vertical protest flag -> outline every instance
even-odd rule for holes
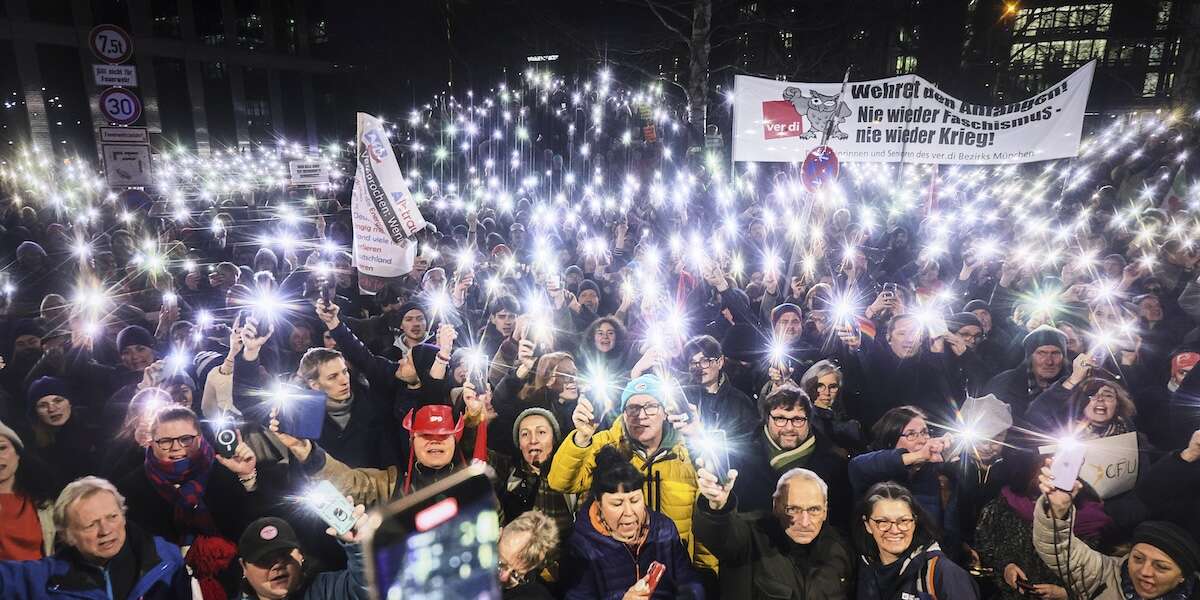
[[[382,120],[365,113],[357,113],[356,170],[351,206],[354,232],[354,256],[359,275],[359,287],[363,293],[374,294],[383,288],[388,279],[402,276],[411,271],[417,249],[416,240],[412,237],[424,228],[426,223],[402,175]]]

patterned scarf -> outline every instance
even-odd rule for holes
[[[771,439],[768,429],[764,425],[764,439],[771,467],[776,471],[781,473],[786,471],[809,457],[815,449],[816,437],[810,433],[809,438],[792,450],[784,450]]]
[[[1114,417],[1107,425],[1098,428],[1089,424],[1085,421],[1078,436],[1079,440],[1089,440],[1100,439],[1124,434],[1134,430],[1123,417]]]
[[[1120,566],[1122,598],[1126,600],[1187,600],[1192,597],[1196,582],[1194,577],[1190,576],[1181,584],[1177,586],[1166,594],[1155,598],[1143,598],[1137,594],[1133,583],[1128,574],[1128,558]]]
[[[174,522],[181,527],[183,538],[178,543],[185,544],[196,534],[216,534],[217,530],[213,519],[204,502],[204,494],[214,459],[214,450],[201,435],[198,439],[198,447],[183,460],[172,462],[160,462],[154,456],[151,448],[147,448],[144,469],[148,478],[159,495],[174,507]]]

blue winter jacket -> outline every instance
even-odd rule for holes
[[[0,561],[0,598],[8,600],[74,599],[83,600],[110,600],[106,571],[84,562],[74,548],[66,548],[47,558],[31,561]],[[162,600],[183,600],[192,598],[191,580],[178,547],[159,537],[150,537],[127,525],[126,544],[134,554],[138,578],[127,599]]]
[[[567,591],[566,600],[620,600],[629,588],[647,573],[652,562],[661,562],[666,568],[651,599],[658,600],[674,599],[685,600],[703,600],[705,596],[689,555],[672,520],[657,511],[649,511],[649,528],[645,542],[636,551],[607,535],[596,530],[589,516],[590,502],[581,509],[576,520],[573,534],[568,543],[568,553],[563,563],[560,576],[564,587]]]
[[[849,462],[849,477],[855,499],[862,498],[867,490],[874,484],[887,481],[899,483],[909,489],[918,503],[941,528],[948,553],[953,559],[959,559],[957,551],[961,541],[957,508],[958,502],[957,478],[954,468],[941,468],[943,464],[929,463],[914,471],[903,464],[903,455],[908,451],[897,448],[868,452],[855,457]],[[941,490],[941,475],[948,477],[949,501],[943,504]]]

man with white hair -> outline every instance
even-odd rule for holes
[[[738,473],[729,471],[726,484],[720,485],[715,475],[701,467],[697,473],[700,496],[693,514],[696,539],[710,549],[720,562],[721,597],[848,599],[854,577],[854,563],[849,545],[834,527],[825,525],[828,512],[828,486],[815,472],[802,468],[793,468],[780,476],[773,498],[773,512],[739,514],[731,492]]]
[[[55,502],[53,516],[58,535],[66,545],[52,556],[36,561],[0,561],[0,598],[32,599],[37,598],[183,599],[192,597],[192,587],[179,548],[160,538],[147,535],[125,521],[125,500],[113,484],[101,478],[88,476],[79,479],[66,486]]]

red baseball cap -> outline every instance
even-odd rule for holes
[[[437,404],[435,405],[426,405],[410,411],[405,417],[402,424],[404,428],[413,434],[434,435],[458,435],[462,432],[464,425],[464,419],[459,419],[456,423],[453,417],[452,407],[448,405]]]

